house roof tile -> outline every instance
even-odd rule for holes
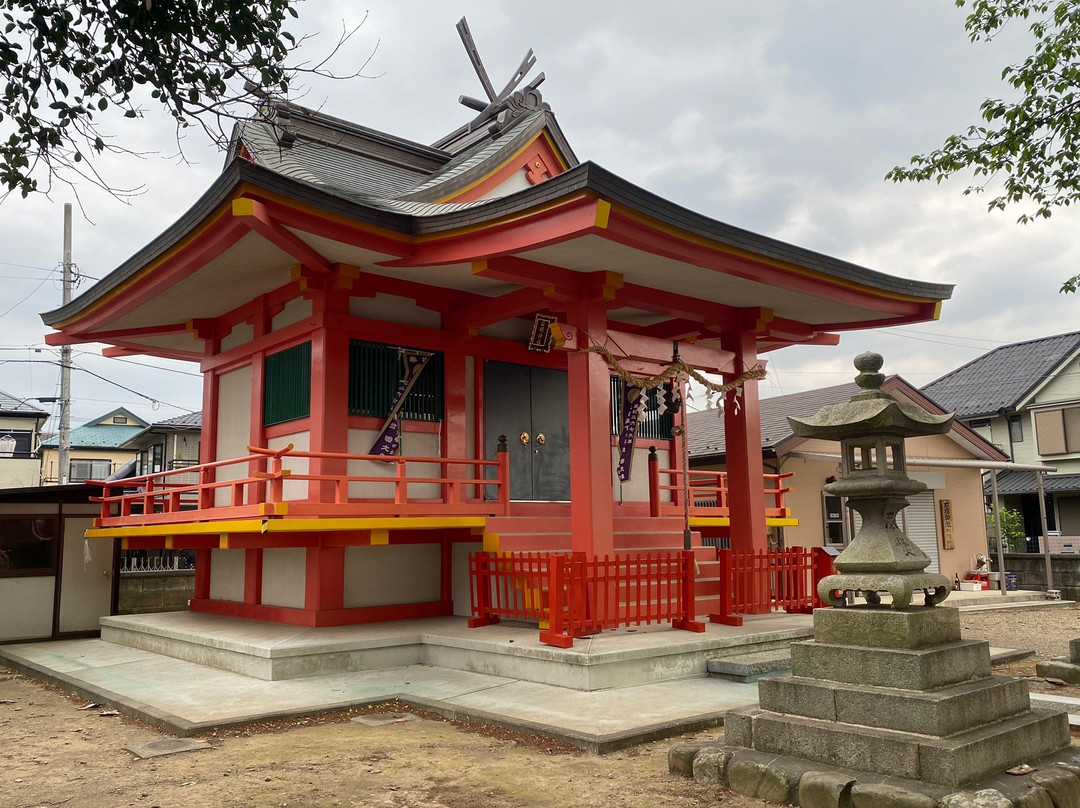
[[[1067,333],[1001,346],[924,386],[921,391],[948,411],[954,411],[958,418],[964,419],[1012,411],[1063,362],[1080,348],[1080,331]]]

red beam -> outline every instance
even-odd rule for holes
[[[447,331],[464,331],[470,329],[477,329],[487,325],[505,320],[546,310],[549,306],[542,290],[531,288],[524,288],[496,297],[483,299],[458,308],[449,313],[446,323]]]
[[[310,269],[328,275],[331,271],[330,262],[323,256],[293,233],[283,228],[273,221],[266,207],[258,200],[245,197],[232,200],[232,215],[245,226],[265,239]]]

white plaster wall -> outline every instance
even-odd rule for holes
[[[111,603],[113,552],[114,539],[95,539],[89,542],[89,560],[86,559],[86,547],[85,530],[92,526],[92,517],[80,517],[63,519],[63,564],[61,574],[61,586],[59,628],[60,632],[97,631],[100,617],[109,615]]]
[[[271,331],[276,331],[312,316],[312,301],[302,298],[296,298],[286,303],[282,311],[271,319]]]
[[[213,549],[211,556],[210,599],[235,602],[243,602],[244,594],[245,550],[229,550]]]
[[[441,450],[441,441],[438,433],[418,433],[404,432],[401,439],[403,456],[438,457]],[[378,477],[396,477],[396,464],[377,461],[363,461],[357,460],[348,462],[348,475]],[[349,497],[394,498],[394,488],[392,484],[354,482],[349,485]],[[379,432],[373,429],[350,429],[348,435],[348,453],[353,454],[368,454]],[[413,484],[408,487],[408,497],[413,498],[440,498],[442,487],[438,484]],[[411,477],[440,477],[440,468],[437,464],[413,463],[407,467]]]
[[[1041,404],[1063,402],[1075,402],[1080,399],[1080,361],[1075,356],[1066,363],[1061,368],[1055,375],[1033,398],[1032,403]]]
[[[612,480],[615,502],[649,502],[649,490],[648,447],[655,444],[645,439],[638,439],[635,446],[630,480],[621,484],[617,477],[619,457],[618,446],[613,446],[611,452]],[[657,453],[660,469],[671,468],[670,459],[670,450],[657,447]],[[671,484],[670,475],[661,475],[661,485]],[[662,501],[671,502],[670,492],[661,492]]]
[[[55,584],[54,576],[6,578],[0,579],[0,613],[4,616],[0,622],[0,641],[51,637],[52,633],[52,624]]]
[[[346,548],[345,567],[344,606],[350,608],[438,601],[441,595],[440,574],[440,548],[438,544],[413,544]]]
[[[224,374],[219,378],[218,401],[218,420],[216,454],[218,461],[247,456],[247,446],[250,438],[251,392],[252,369],[249,365]],[[248,468],[245,463],[217,468],[215,477],[219,481],[237,479],[247,476]],[[229,505],[231,494],[227,488],[216,489],[215,501],[218,506]]]
[[[40,459],[9,458],[0,458],[0,488],[11,488],[36,486],[40,484],[41,464]]]
[[[306,548],[278,548],[264,550],[263,555],[261,600],[263,605],[296,608],[303,608],[305,603],[306,565]]]
[[[251,341],[254,335],[254,330],[252,325],[248,323],[239,323],[233,327],[229,334],[228,334],[220,340],[220,351],[224,352],[231,349]]]
[[[284,447],[291,443],[296,451],[307,451],[310,446],[310,435],[309,431],[304,431],[275,437],[267,440],[268,448],[276,450]],[[301,479],[286,479],[283,488],[283,496],[285,500],[303,500],[308,498],[308,481]],[[297,475],[308,474],[310,467],[310,462],[308,458],[287,457],[283,459],[283,468],[288,470]]]
[[[469,554],[484,550],[482,542],[469,542],[467,543],[453,543],[452,548],[452,592],[454,611],[455,616],[471,616],[471,591],[469,573]]]
[[[527,173],[525,168],[521,168],[520,170],[510,175],[507,179],[491,190],[479,197],[479,199],[490,199],[499,198],[525,189],[531,187],[526,176]]]
[[[411,299],[380,293],[370,297],[350,297],[349,311],[352,316],[436,329],[441,328],[441,313],[420,307]]]

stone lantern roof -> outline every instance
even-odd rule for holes
[[[855,380],[862,390],[847,402],[825,406],[811,417],[800,419],[789,417],[788,421],[794,434],[799,437],[832,440],[841,440],[876,435],[886,435],[904,438],[947,433],[952,425],[954,414],[935,415],[912,403],[900,402],[879,389],[886,377],[879,372],[884,362],[880,354],[867,352],[855,357],[854,365],[860,372]]]

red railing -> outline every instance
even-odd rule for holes
[[[496,623],[503,619],[538,623],[543,628],[547,627],[550,600],[549,595],[551,561],[564,555],[547,552],[522,552],[506,553],[478,552],[470,555],[469,560],[472,617],[468,622],[469,627],[477,627]]]
[[[97,482],[103,494],[93,500],[102,504],[98,527],[162,524],[281,515],[311,517],[413,515],[506,515],[509,511],[508,454],[499,451],[497,460],[412,457],[297,451],[290,445],[278,451],[248,446],[249,456],[110,482]],[[348,491],[351,483],[391,485],[392,497],[351,497]],[[285,484],[290,481],[319,482],[318,494],[285,499]],[[335,473],[305,473],[283,467],[290,460],[318,461],[322,466],[333,466]],[[348,462],[363,461],[394,469],[394,474],[347,474]],[[410,485],[438,486],[439,497],[410,495]],[[497,495],[494,500],[484,500],[484,487],[495,487]],[[438,475],[416,471],[417,466],[438,467]],[[484,479],[486,468],[496,468],[495,479]]]
[[[710,615],[710,621],[740,627],[744,620],[739,614],[759,614],[781,609],[790,612],[806,613],[823,606],[817,595],[817,584],[824,577],[835,572],[830,555],[821,548],[794,547],[786,550],[741,552],[726,550],[718,550],[719,566],[721,613]]]
[[[692,516],[730,516],[726,472],[690,469],[687,473],[689,484],[690,511]],[[684,494],[683,469],[662,469],[652,455],[649,464],[650,516],[683,515],[683,500]],[[794,472],[783,474],[763,474],[763,480],[766,503],[765,516],[770,517],[786,517],[790,515],[783,496],[791,490],[783,485],[783,481],[793,476]]]
[[[571,647],[575,638],[618,627],[671,621],[674,628],[704,632],[704,624],[695,620],[694,563],[692,552],[676,551],[587,559],[584,553],[558,554],[539,552],[505,553],[476,552],[470,556],[470,578],[473,616],[469,627],[488,625],[506,619],[539,623],[541,642],[560,647]]]

